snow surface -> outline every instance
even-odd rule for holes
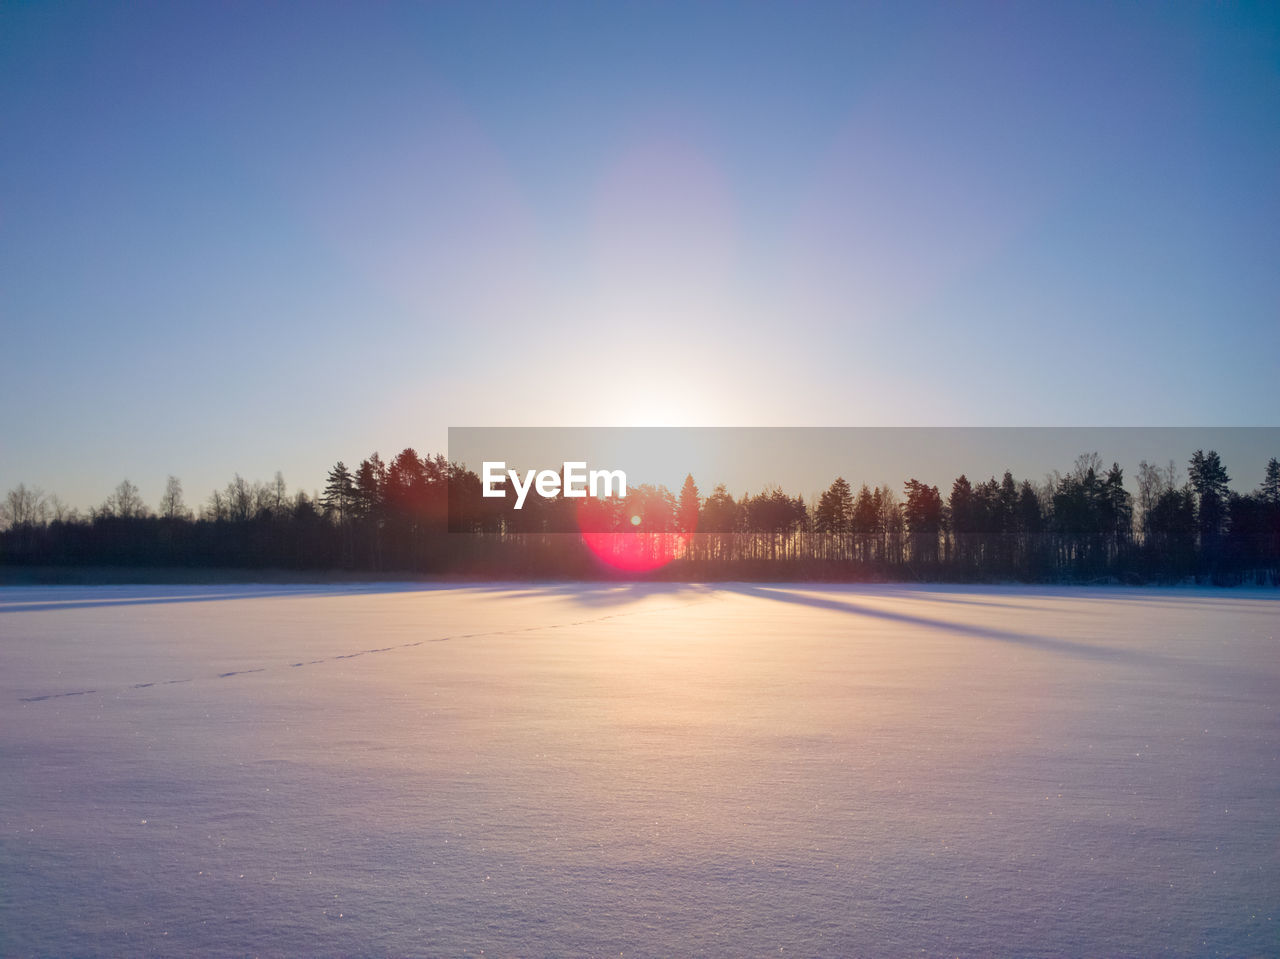
[[[1280,598],[1274,590],[578,585],[0,588],[0,954],[9,955],[968,955],[1280,955]]]

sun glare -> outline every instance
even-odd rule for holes
[[[652,513],[646,514],[645,502],[639,503],[639,512],[631,512],[623,502],[617,509],[588,500],[577,510],[577,521],[584,544],[602,564],[622,572],[639,573],[655,570],[686,554],[694,530],[680,531],[674,528],[673,517]]]

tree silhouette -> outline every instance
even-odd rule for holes
[[[830,487],[821,494],[814,512],[813,524],[815,532],[827,538],[834,546],[834,559],[852,559],[852,536],[854,525],[854,500],[850,484],[842,477],[837,477]]]
[[[138,488],[126,478],[115,489],[106,499],[98,511],[98,516],[105,519],[118,518],[124,519],[139,518],[147,516],[147,509],[139,493]]]
[[[647,575],[717,578],[910,578],[1097,581],[1179,580],[1193,574],[1221,583],[1280,583],[1280,462],[1272,457],[1255,492],[1234,493],[1217,452],[1195,451],[1187,485],[1177,488],[1175,470],[1138,464],[1136,500],[1126,488],[1118,462],[1105,469],[1096,453],[1082,454],[1067,474],[1056,473],[1041,487],[1006,472],[976,485],[963,475],[954,480],[945,503],[937,488],[911,477],[901,502],[891,486],[862,484],[856,495],[841,475],[812,504],[775,486],[735,499],[721,483],[705,500],[689,474],[676,497],[662,485],[634,484],[628,497],[603,500],[532,496],[518,512],[510,498],[483,498],[476,473],[439,455],[422,457],[407,447],[388,464],[373,452],[352,473],[340,460],[328,473],[323,493],[289,495],[281,473],[270,484],[236,477],[212,495],[198,519],[183,504],[181,482],[170,476],[157,515],[150,514],[127,479],[85,520],[22,483],[0,500],[0,561],[11,564],[96,564],[328,568],[478,575],[602,575],[606,571],[583,544],[578,528],[619,534],[654,560]]]
[[[27,487],[20,482],[17,487],[9,491],[0,505],[0,527],[11,528],[28,527],[43,524],[46,518],[46,497],[39,489]]]
[[[687,474],[680,491],[676,509],[676,526],[680,533],[686,537],[684,549],[685,558],[694,558],[694,535],[697,530],[701,506],[699,490],[691,474]]]
[[[954,542],[953,549],[954,561],[965,576],[972,575],[976,570],[976,535],[978,531],[975,494],[971,483],[963,473],[954,481],[948,501],[951,531]]]
[[[187,518],[189,514],[184,502],[182,484],[176,476],[168,475],[165,491],[160,501],[160,514],[164,519],[173,520]]]
[[[1145,536],[1145,550],[1149,573],[1162,580],[1177,580],[1192,573],[1195,564],[1197,531],[1195,496],[1190,486],[1179,489],[1169,488],[1162,491],[1144,518]]]
[[[1268,461],[1263,482],[1260,486],[1258,492],[1262,501],[1271,506],[1280,506],[1280,460],[1274,457]]]
[[[328,473],[323,497],[321,501],[327,513],[336,517],[340,524],[347,521],[350,517],[355,496],[354,478],[343,462],[339,460]]]
[[[1191,458],[1189,471],[1191,484],[1197,496],[1197,523],[1200,540],[1202,571],[1211,573],[1217,566],[1221,558],[1223,540],[1226,532],[1228,519],[1228,489],[1229,477],[1216,452],[1197,450]]]
[[[902,512],[910,538],[912,558],[915,562],[935,566],[939,559],[939,539],[943,518],[943,503],[937,487],[927,485],[911,477],[905,484],[906,502]]]

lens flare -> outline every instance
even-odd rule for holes
[[[599,561],[610,568],[627,573],[645,573],[661,568],[686,553],[696,520],[687,523],[688,529],[675,529],[676,519],[669,509],[663,509],[660,504],[646,504],[643,496],[637,496],[637,502],[585,500],[576,513],[583,542]]]

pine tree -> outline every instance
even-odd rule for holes
[[[1190,462],[1190,480],[1198,498],[1198,522],[1203,548],[1214,545],[1223,534],[1227,515],[1228,484],[1230,479],[1216,452],[1211,450],[1207,454],[1198,449],[1193,455]]]
[[[907,498],[903,514],[911,540],[911,553],[915,560],[934,564],[938,558],[939,535],[942,521],[942,501],[937,487],[926,485],[913,478],[904,485]]]
[[[354,481],[352,475],[343,462],[339,460],[328,474],[324,494],[321,500],[326,512],[337,517],[340,523],[349,518],[354,494]]]
[[[820,495],[814,518],[814,525],[817,533],[844,536],[853,531],[854,499],[849,483],[842,477],[837,477],[830,487]]]
[[[1259,490],[1259,495],[1262,501],[1272,506],[1280,506],[1280,461],[1273,457],[1268,462],[1263,482]]]
[[[363,518],[375,517],[381,507],[385,477],[385,470],[381,476],[379,468],[381,461],[376,453],[371,457],[362,461],[354,477],[353,504],[356,513]]]
[[[680,532],[690,536],[697,529],[700,506],[700,492],[691,474],[687,474],[680,491],[676,513],[677,517],[677,527]]]

